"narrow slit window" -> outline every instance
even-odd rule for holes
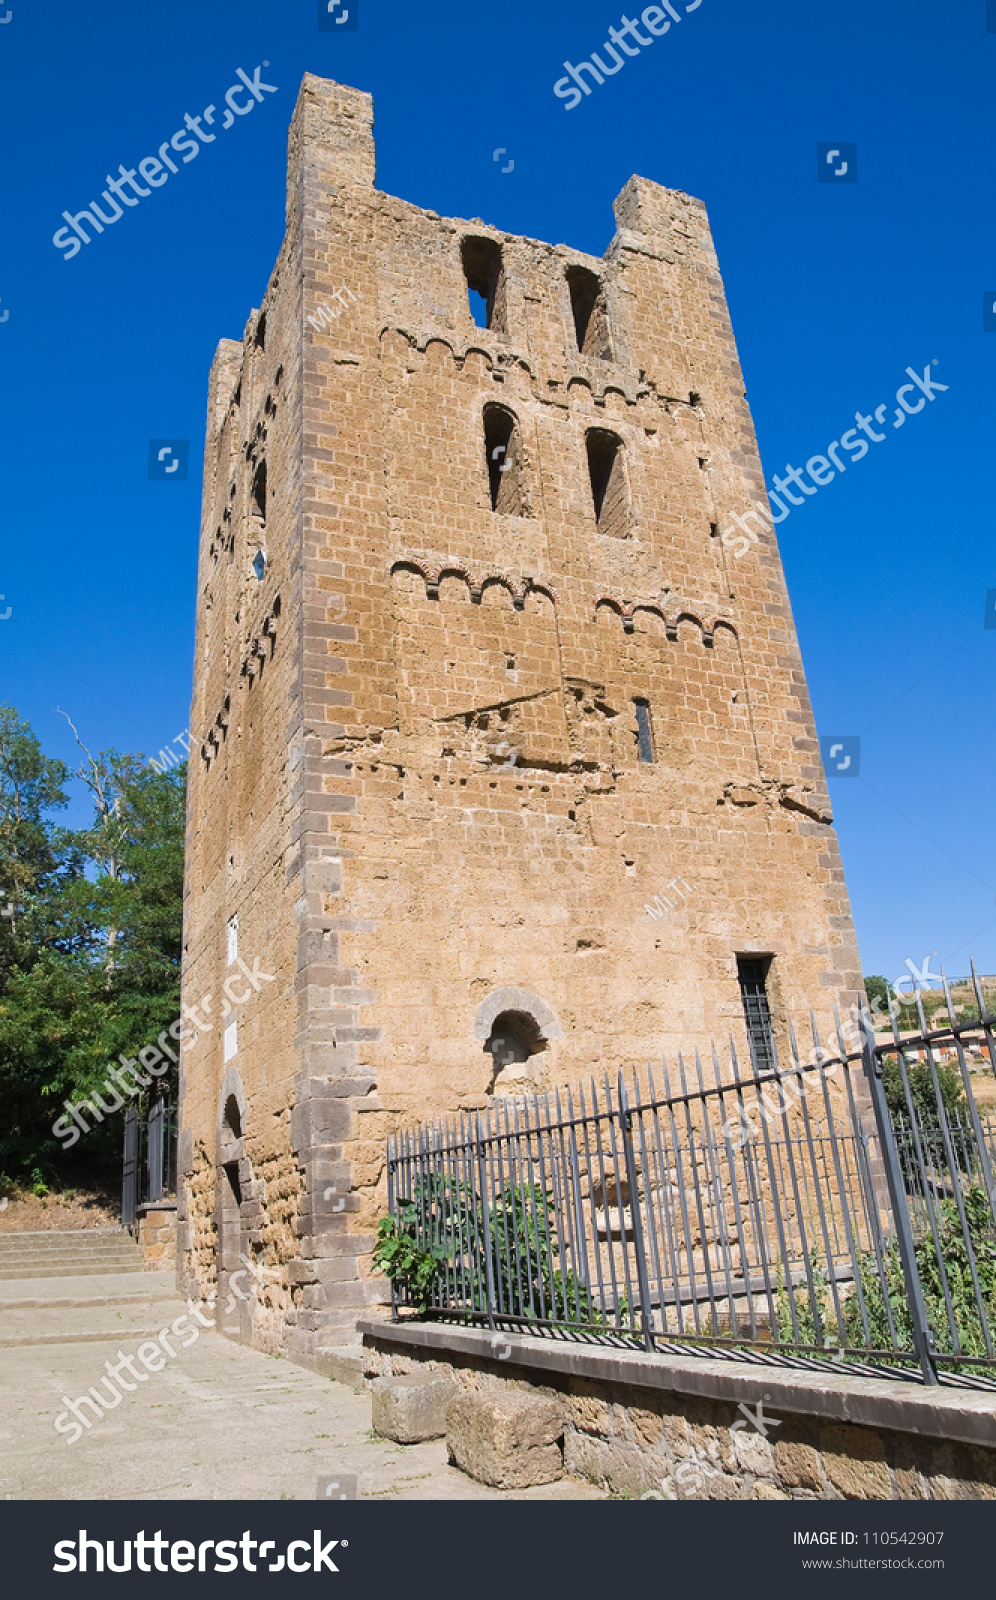
[[[266,516],[267,488],[267,474],[266,461],[261,461],[253,477],[252,488],[252,511],[264,521]]]
[[[505,275],[503,266],[501,245],[495,240],[478,237],[467,237],[462,243],[462,259],[471,315],[476,325],[499,332],[507,332]]]
[[[569,267],[566,275],[569,290],[578,352],[589,357],[609,360],[612,356],[604,291],[598,276],[582,266]]]
[[[622,440],[616,435],[606,430],[592,429],[586,434],[586,447],[592,498],[596,524],[602,532],[619,537],[625,536],[628,522],[628,494]]]
[[[737,956],[737,964],[742,1003],[752,1062],[755,1072],[772,1071],[776,1064],[775,1048],[769,1003],[766,990],[766,980],[771,962],[769,957]]]
[[[638,699],[634,704],[636,721],[638,757],[640,762],[647,763],[654,763],[654,750],[649,703]]]
[[[484,433],[487,469],[492,510],[501,514],[520,516],[525,514],[522,491],[520,438],[517,421],[513,413],[502,406],[489,405],[484,408]]]

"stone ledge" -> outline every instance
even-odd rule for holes
[[[804,1416],[996,1449],[996,1392],[935,1389],[900,1380],[875,1379],[831,1373],[823,1384],[812,1371],[784,1369],[762,1364],[679,1357],[579,1344],[502,1332],[500,1336],[502,1352],[509,1345],[512,1353],[500,1361],[502,1371],[561,1375],[656,1390],[703,1399],[753,1403],[763,1385],[766,1405]],[[431,1357],[445,1361],[452,1353],[498,1364],[490,1330],[445,1324],[359,1320],[356,1326],[363,1338],[421,1349]]]

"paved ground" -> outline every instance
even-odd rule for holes
[[[593,1486],[571,1480],[511,1495],[478,1485],[447,1464],[442,1440],[405,1448],[372,1434],[370,1396],[289,1363],[234,1344],[208,1330],[132,1393],[72,1445],[54,1429],[55,1416],[65,1409],[63,1394],[75,1400],[106,1375],[104,1361],[116,1363],[119,1349],[133,1355],[138,1344],[185,1311],[167,1274],[9,1280],[0,1287],[0,1495],[17,1499],[314,1499],[320,1475],[356,1472],[359,1497],[393,1499],[603,1499]]]

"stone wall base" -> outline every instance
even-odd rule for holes
[[[175,1268],[177,1257],[177,1202],[150,1202],[138,1208],[138,1241],[143,1251],[145,1270],[164,1270]]]
[[[559,1402],[565,1419],[561,1446],[565,1470],[624,1497],[652,1495],[671,1500],[996,1500],[996,1409],[991,1392],[927,1389],[909,1382],[813,1373],[741,1362],[653,1355],[433,1324],[363,1324],[366,1378],[419,1373],[447,1375],[460,1391],[526,1391]]]

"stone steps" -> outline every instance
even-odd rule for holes
[[[320,1375],[356,1388],[364,1387],[364,1356],[362,1344],[357,1344],[318,1348],[315,1353],[315,1369]]]
[[[170,1272],[147,1273],[138,1282],[133,1274],[115,1273],[96,1278],[76,1275],[41,1282],[35,1277],[7,1281],[0,1288],[0,1348],[153,1338],[187,1309],[178,1295]]]
[[[140,1247],[125,1230],[117,1228],[99,1229],[34,1231],[0,1234],[0,1281],[29,1278],[82,1276],[111,1273],[140,1273],[144,1271],[144,1259]]]

